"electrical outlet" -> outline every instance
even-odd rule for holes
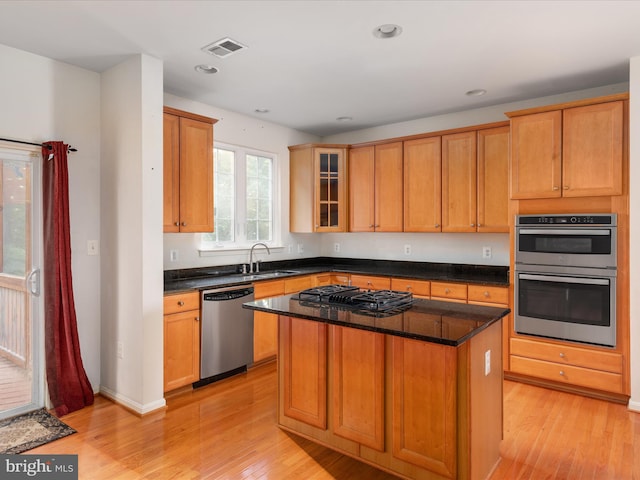
[[[405,244],[404,247],[404,254],[408,256],[409,254],[410,256],[412,252],[411,249],[411,245],[407,244]]]
[[[123,342],[119,342],[121,341],[117,342],[117,358],[122,359],[123,359]]]
[[[336,243],[338,242],[334,243],[334,252],[340,252],[340,243]]]
[[[178,259],[178,251],[176,250],[170,250],[170,261],[172,262],[176,262]]]
[[[482,253],[483,258],[491,258],[492,256],[492,250],[490,246],[483,246]]]
[[[92,256],[94,255],[98,255],[99,253],[99,244],[98,240],[88,240],[87,245],[87,254]]]
[[[489,375],[491,371],[491,352],[492,351],[488,350],[485,353],[485,360],[484,371],[485,377]]]
[[[304,253],[304,245],[302,244],[297,244],[297,253],[300,254]]]

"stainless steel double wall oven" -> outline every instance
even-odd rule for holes
[[[514,321],[515,331],[519,333],[612,347],[616,345],[617,218],[615,214],[556,214],[552,215],[521,215],[516,218],[515,237],[515,309]]]

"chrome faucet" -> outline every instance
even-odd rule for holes
[[[254,269],[253,256],[254,248],[257,246],[264,246],[266,249],[268,254],[270,255],[270,251],[268,246],[264,243],[258,242],[253,245],[250,250],[249,267],[250,268],[249,272],[250,274],[259,272],[259,265],[257,261],[255,265],[255,271]]]

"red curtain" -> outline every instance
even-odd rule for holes
[[[67,145],[60,142],[48,142],[42,147],[43,163],[43,177],[44,257],[43,276],[44,280],[46,373],[50,398],[57,416],[62,416],[93,403],[93,392],[81,359],[72,283],[68,187]]]

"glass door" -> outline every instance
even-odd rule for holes
[[[38,313],[40,309],[40,277],[38,267],[40,256],[41,239],[40,158],[40,151],[0,146],[0,419],[43,407],[43,347],[41,343],[41,325]]]

